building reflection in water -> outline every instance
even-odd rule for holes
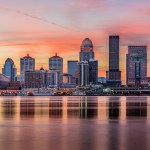
[[[52,118],[62,118],[63,114],[63,108],[62,110],[63,106],[63,102],[62,101],[63,97],[51,97],[49,100],[49,117]]]
[[[116,119],[120,117],[120,97],[109,97],[109,101],[107,105],[108,109],[108,113],[110,120],[112,118],[116,118]]]
[[[22,147],[25,149],[42,149],[46,147],[53,149],[66,149],[64,150],[73,149],[110,149],[108,150],[116,149],[146,149],[150,146],[149,142],[150,138],[149,128],[150,128],[149,124],[150,118],[150,101],[149,97],[101,97],[0,97],[0,114],[1,128],[0,135],[6,142],[1,141],[1,149],[21,149]]]
[[[147,97],[141,97],[140,100],[136,101],[138,100],[134,97],[127,97],[126,100],[127,100],[126,105],[126,114],[127,118],[134,117],[147,117]]]
[[[43,97],[8,97],[3,97],[0,101],[0,119],[7,118],[12,118],[16,119],[25,118],[30,118],[39,119],[43,118],[47,119],[56,118],[61,118],[65,120],[71,118],[96,118],[99,120],[103,121],[107,121],[111,119],[116,119],[122,121],[126,121],[126,119],[129,119],[135,117],[144,117],[148,119],[150,119],[150,103],[147,99],[147,97],[139,97],[137,101],[137,97]]]
[[[98,114],[98,108],[97,110],[98,106],[98,97],[80,97],[80,117],[83,118],[96,118]]]
[[[26,97],[26,98],[21,99],[20,104],[20,117],[23,118],[34,118],[35,112],[35,107],[36,101],[35,103],[34,98],[30,98]]]
[[[0,112],[2,115],[2,117],[7,118],[14,118],[16,114],[16,104],[15,100],[11,99],[6,99],[3,101],[1,101],[1,104],[0,108],[1,106]]]

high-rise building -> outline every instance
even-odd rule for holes
[[[28,55],[22,58],[20,58],[20,70],[21,82],[24,83],[25,79],[25,72],[28,71],[34,71],[35,69],[35,59],[29,56],[29,54],[26,54]]]
[[[109,71],[106,72],[106,76],[107,84],[108,86],[113,87],[121,86],[121,71],[119,69],[119,36],[117,35],[112,35],[110,36],[109,37]]]
[[[93,42],[92,44],[92,42],[89,38],[85,38],[82,43],[81,45],[80,58],[79,57],[80,61],[89,61],[90,59],[94,59]]]
[[[97,84],[98,80],[98,61],[94,59],[90,59],[89,62],[89,82],[92,84]]]
[[[148,84],[147,75],[147,46],[129,46],[128,49],[128,54],[126,56],[126,79],[127,77],[126,81],[128,86],[144,86]]]
[[[49,70],[59,70],[60,72],[60,78],[59,76],[60,79],[61,84],[62,82],[63,68],[63,58],[58,56],[56,52],[56,55],[50,58],[49,59]]]
[[[83,87],[85,87],[89,85],[89,65],[87,61],[82,61],[78,62],[78,86]]]
[[[61,70],[63,73],[63,58],[58,56],[56,52],[56,55],[50,58],[49,59],[49,70]]]
[[[17,70],[15,67],[14,61],[10,58],[7,58],[6,62],[5,60],[4,68],[2,68],[2,73],[8,77],[9,77],[9,78],[11,82],[14,81],[15,81],[16,74]]]

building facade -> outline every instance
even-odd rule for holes
[[[113,35],[109,36],[109,69],[110,70],[106,71],[106,75],[107,85],[111,87],[114,87],[121,86],[121,71],[119,69],[119,36],[117,35]]]
[[[10,85],[10,78],[4,75],[5,74],[0,74],[0,89],[3,90],[7,90],[7,89]]]
[[[29,54],[26,54],[28,55],[22,58],[20,58],[20,76],[21,80],[20,78],[22,84],[23,83],[25,82],[25,72],[28,71],[34,71],[35,69],[35,59],[29,56]]]
[[[86,61],[82,61],[78,62],[78,86],[81,87],[85,87],[89,85],[89,63]]]
[[[78,71],[78,61],[74,60],[71,61],[70,59],[67,64],[68,70],[68,74],[73,75],[71,76],[77,77]]]
[[[93,49],[94,49],[92,41],[88,38],[85,38],[82,43],[81,46],[80,55],[79,53],[80,57],[79,60],[82,61],[89,61],[90,59],[94,59],[94,53]]]
[[[62,82],[62,71],[60,70],[53,70],[55,69],[51,70],[53,69],[46,71],[46,87],[53,88],[59,88],[61,86]]]
[[[148,82],[147,77],[147,46],[129,46],[128,49],[128,54],[126,56],[126,82],[128,86],[147,86]]]
[[[63,58],[58,56],[56,52],[56,55],[50,58],[49,59],[49,70],[53,70],[51,71],[55,70],[59,70],[60,74],[60,82],[62,83],[63,67]]]
[[[92,84],[97,84],[98,80],[98,61],[94,59],[90,59],[89,62],[89,82]]]
[[[77,84],[78,80],[78,61],[73,61],[75,60],[71,61],[68,61],[68,65],[67,63],[68,67],[68,74],[72,75],[72,83],[73,83]]]
[[[11,58],[7,58],[7,60],[6,60],[3,68],[2,69],[2,73],[7,76],[10,80],[10,82],[11,82],[15,81],[17,70],[15,66],[14,62]]]
[[[46,74],[44,70],[37,70],[33,71],[26,71],[25,74],[25,88],[44,88],[46,85]]]
[[[72,76],[73,75],[64,73],[63,76],[63,84],[71,84],[72,82]]]

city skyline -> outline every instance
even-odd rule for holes
[[[64,57],[64,72],[67,72],[67,60],[78,60],[81,43],[83,39],[87,37],[91,39],[94,45],[95,59],[98,59],[99,63],[99,76],[106,76],[105,71],[108,70],[108,36],[112,34],[119,34],[120,38],[120,69],[122,72],[122,80],[124,84],[127,76],[125,71],[126,65],[125,61],[129,45],[148,45],[148,59],[150,56],[149,52],[150,40],[150,33],[149,28],[150,22],[148,18],[149,16],[149,7],[150,2],[147,0],[142,1],[136,0],[123,2],[110,0],[106,1],[105,0],[99,1],[100,0],[90,1],[87,5],[86,1],[73,0],[75,1],[62,0],[61,2],[53,1],[37,1],[36,4],[32,1],[28,1],[22,2],[15,0],[13,2],[7,1],[2,1],[0,6],[1,16],[0,43],[1,57],[0,68],[2,68],[6,59],[11,56],[19,72],[19,59],[28,53],[36,59],[36,69],[39,69],[43,65],[44,69],[48,69],[48,58],[54,56],[57,51],[59,56]],[[148,62],[148,77],[150,74],[150,65]]]

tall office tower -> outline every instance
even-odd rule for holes
[[[15,67],[14,61],[10,58],[7,58],[6,62],[5,60],[4,68],[2,68],[2,73],[8,77],[9,77],[10,81],[10,82],[15,81],[16,74],[17,70]]]
[[[83,87],[85,87],[89,85],[89,65],[87,61],[82,61],[78,62],[78,86]]]
[[[25,79],[25,72],[28,71],[34,71],[35,69],[35,59],[29,56],[29,54],[26,54],[28,55],[22,58],[20,58],[20,69],[21,83],[24,83]]]
[[[56,52],[56,55],[50,58],[49,59],[49,70],[61,70],[63,73],[63,58],[58,56]]]
[[[119,36],[115,35],[111,35],[110,37],[109,35],[109,71],[106,71],[106,75],[107,85],[111,87],[114,87],[121,86],[121,71],[119,69]]]
[[[126,81],[128,86],[146,86],[148,84],[147,77],[147,46],[129,46],[128,49],[128,54],[126,56]]]
[[[85,38],[82,43],[81,46],[80,57],[80,61],[89,61],[90,59],[94,59],[93,42],[92,44],[92,42],[89,38]]]
[[[60,77],[60,83],[62,83],[63,67],[63,58],[58,56],[56,52],[56,55],[50,58],[49,59],[49,70],[59,70],[60,72],[59,76],[60,75],[59,79]]]
[[[98,80],[98,61],[94,59],[90,59],[89,62],[89,82],[92,84],[97,84]]]

